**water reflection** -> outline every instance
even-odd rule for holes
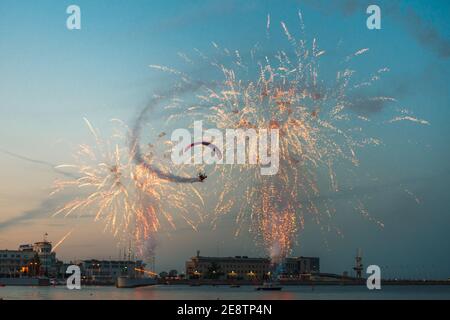
[[[49,287],[16,287],[12,286],[0,287],[0,298],[16,300],[38,300],[42,299],[61,300],[100,300],[104,299],[121,300],[168,300],[172,299],[187,300],[203,299],[212,300],[229,300],[233,299],[242,300],[298,300],[321,299],[450,299],[450,286],[385,286],[380,290],[369,291],[365,286],[318,286],[313,289],[307,286],[286,286],[280,291],[258,291],[252,286],[242,286],[238,288],[231,288],[227,286],[206,286],[194,287],[178,285],[160,285],[131,289],[118,289],[114,287],[104,287],[86,286],[79,290],[68,290],[65,286]]]

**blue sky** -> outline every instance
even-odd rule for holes
[[[110,118],[120,118],[130,124],[155,91],[162,89],[161,75],[147,67],[151,63],[183,68],[194,74],[201,71],[184,66],[177,52],[192,53],[194,47],[208,54],[213,54],[212,40],[223,47],[248,51],[257,42],[266,44],[266,16],[270,13],[272,25],[269,52],[285,44],[279,22],[284,21],[293,31],[298,23],[297,10],[302,10],[308,38],[316,37],[322,49],[328,50],[323,62],[323,73],[330,76],[342,57],[369,46],[369,53],[353,64],[361,73],[368,74],[386,66],[391,70],[377,90],[396,97],[400,106],[405,106],[417,116],[430,122],[431,126],[417,126],[409,123],[369,128],[385,142],[380,148],[362,151],[360,157],[363,164],[361,175],[367,172],[379,178],[378,182],[364,181],[371,198],[369,205],[376,216],[384,221],[386,228],[381,231],[360,217],[354,217],[343,208],[337,220],[345,231],[344,239],[321,234],[313,224],[302,233],[297,254],[321,256],[325,269],[338,272],[350,267],[356,247],[362,247],[369,261],[380,264],[434,272],[441,277],[450,277],[449,241],[447,231],[450,224],[448,194],[445,183],[449,176],[450,153],[448,147],[450,107],[449,109],[450,23],[447,16],[450,6],[449,1],[375,1],[382,9],[382,30],[371,31],[366,28],[365,1],[195,1],[18,1],[2,0],[0,8],[0,149],[52,163],[68,162],[74,146],[88,139],[82,118],[87,117],[100,128],[107,127]],[[57,238],[69,231],[71,222],[55,221],[39,213],[51,208],[47,198],[55,173],[47,168],[0,153],[0,224],[5,223],[9,226],[0,229],[0,247],[15,247],[20,243],[33,241],[47,230]],[[189,257],[198,248],[206,254],[216,254],[219,246],[222,254],[239,254],[256,255],[251,239],[238,240],[231,238],[233,226],[225,224],[217,235],[205,227],[198,233],[182,230],[166,238],[162,235],[158,252],[161,269],[171,265],[181,268],[181,262],[167,253],[178,249],[182,257]],[[98,245],[84,244],[82,234],[69,241],[59,254],[66,259],[99,255],[104,257],[115,256],[117,248],[111,248],[109,235],[97,236]],[[71,3],[81,7],[82,30],[69,31],[66,27],[66,9]],[[419,205],[405,193],[404,189],[410,190],[421,199]],[[372,117],[382,119],[391,111],[386,108]],[[26,221],[7,222],[28,213]],[[96,225],[91,230],[102,229]]]

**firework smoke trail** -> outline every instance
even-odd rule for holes
[[[58,170],[56,165],[49,162],[31,158],[15,153],[9,151],[2,148],[0,148],[0,152],[1,152],[15,158],[32,163],[44,166],[49,168],[59,174],[61,174],[68,177],[75,178],[75,176],[71,174],[61,170]]]
[[[173,96],[174,93],[169,93],[166,95],[157,97],[152,99],[148,105],[140,113],[136,121],[131,134],[130,145],[130,152],[133,156],[133,159],[135,163],[142,166],[151,173],[156,174],[161,179],[178,183],[189,183],[202,182],[198,177],[189,177],[176,175],[160,169],[160,168],[153,165],[147,161],[141,151],[140,142],[139,144],[143,124],[144,124],[148,114],[162,101],[166,100],[165,96]],[[192,84],[187,78],[183,76],[184,85],[176,90],[177,94],[182,94],[184,92],[196,90],[202,84]],[[158,66],[149,66],[167,72],[178,74],[175,70]]]
[[[98,131],[85,119],[87,125],[95,140],[95,146],[81,145],[77,153],[76,164],[57,166],[60,168],[73,169],[80,178],[67,180],[56,180],[53,194],[68,189],[77,190],[84,193],[76,199],[70,201],[57,211],[54,215],[63,214],[68,215],[76,213],[80,214],[95,213],[95,220],[101,220],[105,222],[105,230],[110,230],[122,241],[133,240],[136,247],[141,255],[144,251],[149,252],[154,250],[155,233],[164,225],[176,228],[175,214],[195,229],[197,224],[197,220],[201,220],[201,207],[192,202],[185,202],[185,192],[191,192],[193,188],[191,184],[184,188],[178,188],[145,167],[134,163],[132,155],[124,140],[130,132],[126,127],[127,134],[123,134],[124,126],[120,121],[122,128],[112,135],[111,139],[103,140]],[[146,162],[152,165],[155,158],[155,154],[149,151],[152,156],[143,156]],[[192,211],[199,215],[194,218],[190,216]],[[162,167],[163,162],[157,164]],[[161,167],[165,170],[170,168]]]
[[[72,230],[71,230],[65,235],[53,246],[52,251],[52,252],[56,250],[72,233],[75,229],[74,227]]]
[[[181,109],[179,113],[197,119],[201,117],[207,120],[209,125],[222,129],[278,129],[280,137],[280,161],[278,174],[264,177],[260,172],[260,165],[216,165],[213,169],[217,177],[211,178],[222,185],[213,192],[218,201],[214,211],[213,223],[217,223],[223,214],[236,213],[237,235],[245,225],[255,236],[258,243],[262,244],[275,262],[279,262],[289,254],[300,230],[304,227],[307,215],[325,231],[331,228],[329,223],[336,211],[332,198],[317,200],[324,189],[339,193],[339,181],[336,167],[346,163],[353,167],[358,166],[357,150],[368,145],[378,145],[382,142],[375,137],[367,137],[363,127],[372,120],[355,112],[352,96],[357,94],[359,88],[372,86],[388,68],[382,68],[365,80],[356,83],[353,79],[354,70],[346,68],[337,72],[334,83],[328,84],[319,77],[319,59],[327,52],[320,50],[315,38],[309,44],[307,40],[294,38],[285,23],[281,21],[281,28],[289,43],[293,54],[280,49],[275,56],[256,59],[258,50],[256,46],[250,53],[250,64],[247,64],[240,52],[221,48],[213,42],[218,54],[233,61],[227,64],[209,58],[197,50],[200,60],[218,69],[223,80],[213,88],[205,87],[196,96],[198,103],[187,110]],[[381,226],[380,222],[370,216],[363,203],[356,198],[353,209]],[[348,63],[368,52],[368,48],[363,48],[345,58],[343,63]],[[404,117],[395,117],[388,123],[405,120],[426,124],[422,119]],[[395,102],[391,97],[369,97],[370,101],[382,102],[386,101]],[[299,11],[300,31],[304,37],[304,25]],[[268,33],[272,24],[268,15],[266,28]],[[328,182],[328,187],[323,187],[324,173]],[[172,69],[159,67],[163,71],[174,73]]]

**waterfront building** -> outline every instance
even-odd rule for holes
[[[0,277],[18,277],[23,275],[28,274],[34,265],[31,265],[32,261],[35,256],[35,252],[31,251],[13,250],[0,250]]]
[[[224,257],[210,257],[200,256],[199,250],[196,255],[186,262],[186,274],[189,278],[212,279],[228,279],[232,278],[248,280],[263,280],[269,278],[275,271],[279,276],[295,278],[301,277],[306,274],[316,274],[320,273],[320,261],[318,257],[294,257],[286,258],[277,271],[272,269],[274,268],[269,258],[250,258],[246,256]]]
[[[197,250],[197,255],[186,262],[186,274],[188,278],[213,279],[233,279],[258,280],[269,278],[271,267],[270,258],[253,258],[245,256],[225,257],[208,257],[200,256],[200,252]]]
[[[33,251],[37,253],[40,263],[40,274],[45,275],[56,275],[57,271],[56,261],[56,253],[52,251],[52,244],[44,238],[44,241],[34,243],[33,247]]]
[[[289,257],[285,259],[282,268],[281,272],[283,276],[288,277],[297,277],[303,274],[311,274],[320,273],[320,259],[317,257],[305,257],[302,256],[298,257]]]
[[[52,252],[52,244],[46,238],[47,234],[45,234],[43,241],[37,242],[33,244],[23,244],[19,246],[18,250],[0,250],[0,276],[6,277],[33,276],[39,275],[54,276],[58,273],[57,266],[57,261],[55,252]]]
[[[68,266],[75,264],[80,266],[82,276],[89,281],[110,283],[108,282],[114,282],[120,276],[140,277],[149,271],[144,271],[145,265],[141,260],[133,261],[129,260],[96,260],[94,259],[65,263],[56,258],[56,254],[52,249],[52,243],[46,240],[46,233],[43,240],[32,244],[23,244],[19,246],[18,250],[0,250],[0,278],[5,277],[42,276],[61,279],[67,277],[66,271]]]
[[[88,260],[84,260],[76,262],[74,263],[80,266],[82,276],[89,281],[109,282],[113,282],[120,276],[139,277],[143,277],[145,273],[144,271],[145,265],[141,260],[134,261],[128,260],[101,260],[92,259]]]

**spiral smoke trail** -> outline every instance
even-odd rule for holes
[[[127,243],[132,241],[134,246],[142,256],[154,251],[156,243],[156,233],[166,226],[174,230],[179,221],[185,222],[195,230],[198,223],[202,221],[202,208],[194,201],[185,201],[186,197],[195,194],[203,204],[200,195],[191,184],[180,185],[171,183],[169,179],[161,178],[154,172],[139,164],[135,164],[133,154],[130,154],[125,137],[131,132],[121,121],[114,119],[121,124],[109,138],[102,137],[97,129],[93,127],[89,121],[84,119],[94,139],[95,144],[84,144],[80,145],[75,155],[75,164],[64,164],[56,167],[60,169],[71,170],[76,178],[56,180],[52,195],[70,189],[75,196],[56,211],[54,215],[82,215],[91,213],[95,214],[95,220],[103,221],[105,225],[105,230],[109,230],[118,238],[119,242]],[[144,162],[152,163],[148,155],[141,155]],[[169,170],[169,166],[162,169]]]
[[[150,113],[157,107],[160,102],[168,99],[175,94],[181,94],[194,91],[201,87],[203,84],[199,82],[192,84],[193,83],[185,84],[184,86],[166,94],[152,99],[149,103],[139,114],[135,123],[131,134],[129,148],[130,146],[130,154],[133,155],[133,159],[136,164],[141,166],[150,172],[157,175],[158,178],[177,183],[191,183],[202,182],[198,177],[188,177],[176,175],[169,172],[166,172],[148,162],[141,151],[140,144],[140,139],[142,128],[146,121],[149,113]]]

